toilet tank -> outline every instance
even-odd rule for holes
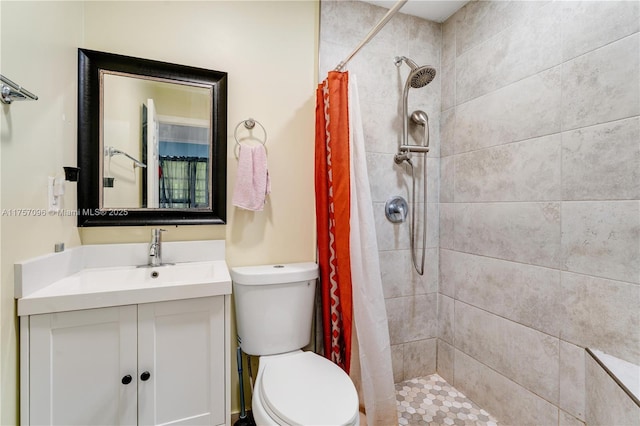
[[[233,292],[239,342],[243,352],[252,355],[269,355],[283,353],[301,349],[310,342],[316,283],[318,276],[318,266],[314,263],[293,263],[291,264],[251,266],[232,268],[230,272],[233,284]]]

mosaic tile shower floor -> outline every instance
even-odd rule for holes
[[[497,421],[487,412],[476,405],[437,374],[413,379],[395,384],[399,425],[415,425],[434,426],[450,425],[463,426],[498,426]]]

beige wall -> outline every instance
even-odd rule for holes
[[[2,9],[2,74],[13,80],[39,96],[39,101],[16,102],[9,106],[3,106],[0,113],[3,124],[1,139],[1,204],[3,209],[46,209],[47,193],[47,176],[63,175],[63,165],[76,165],[76,49],[82,42],[82,3],[74,2],[63,3],[11,2],[3,1],[0,5]],[[74,218],[39,216],[37,210],[24,216],[2,216],[0,301],[1,322],[0,333],[1,424],[15,424],[17,412],[17,325],[13,292],[13,262],[53,251],[55,242],[65,242],[68,247],[80,244]],[[76,209],[75,184],[68,184],[63,206],[68,209]]]
[[[228,223],[225,236],[228,244],[227,259],[230,266],[263,263],[311,260],[315,258],[313,186],[314,91],[315,87],[317,20],[317,3],[310,1],[288,2],[87,2],[85,6],[85,48],[189,65],[228,72]],[[237,163],[234,154],[233,131],[238,122],[250,117],[260,120],[268,132],[267,144],[272,191],[264,213],[237,211],[230,203]],[[83,242],[95,242],[115,238],[128,241],[147,241],[146,231],[130,232],[129,228],[121,229],[82,229]],[[185,237],[221,237],[220,227],[199,227],[197,231],[189,230]],[[182,227],[165,234],[167,240],[182,239]],[[140,20],[147,15],[153,19]]]
[[[316,1],[282,2],[249,2],[222,1],[200,2],[14,2],[1,1],[2,72],[39,96],[39,101],[18,103],[2,109],[1,182],[1,208],[46,208],[46,176],[62,173],[62,165],[76,165],[76,55],[80,47],[224,71],[229,72],[228,133],[228,224],[224,226],[193,226],[169,227],[165,240],[227,239],[227,260],[230,266],[278,262],[308,261],[315,259],[315,226],[313,176],[314,100],[316,77],[318,6]],[[2,278],[0,288],[1,424],[15,424],[17,413],[17,327],[13,294],[13,265],[16,261],[52,252],[55,242],[65,242],[68,247],[81,244],[148,241],[150,228],[139,227],[76,229],[75,218],[47,217],[4,217],[1,221]],[[272,192],[264,212],[256,213],[235,210],[230,203],[236,171],[233,131],[237,123],[249,117],[259,120],[269,133],[267,144]],[[67,209],[76,209],[75,184],[68,183],[64,202]],[[234,384],[232,406],[237,407]]]

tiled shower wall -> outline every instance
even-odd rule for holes
[[[506,424],[579,424],[586,419],[584,347],[594,347],[631,362],[640,363],[640,172],[640,47],[638,2],[510,1],[472,1],[442,25],[399,14],[348,65],[358,79],[384,288],[392,345],[395,382],[432,373],[437,368],[439,374]],[[410,196],[408,172],[392,163],[401,132],[400,99],[407,68],[396,69],[391,59],[399,54],[438,68],[436,80],[424,89],[411,89],[409,113],[419,107],[430,115],[432,149],[427,162],[429,172],[427,266],[424,278],[412,272],[407,225],[392,225],[383,217],[384,202],[392,195]],[[358,1],[321,1],[320,79],[345,58],[386,11]]]
[[[583,347],[592,347],[640,365],[640,49],[639,2],[576,2],[572,1],[536,2],[471,2],[443,24],[440,221],[440,267],[438,373],[505,424],[532,425],[580,424],[585,418],[585,357]]]
[[[400,195],[410,201],[411,181],[408,171],[394,164],[393,156],[396,152],[402,129],[400,119],[402,90],[409,68],[405,65],[397,69],[393,62],[394,56],[407,56],[420,65],[430,64],[440,71],[441,25],[399,13],[384,27],[382,31],[353,58],[346,69],[358,80],[359,97],[366,141],[367,161],[372,195],[381,270],[391,337],[394,378],[395,382],[434,373],[436,369],[438,278],[438,228],[440,76],[423,89],[411,89],[409,95],[409,112],[422,108],[430,117],[432,149],[427,160],[429,188],[427,199],[428,220],[427,228],[426,273],[421,277],[412,270],[408,224],[395,225],[387,221],[384,214],[384,206],[387,199],[394,195]],[[334,69],[365,37],[388,10],[357,1],[322,1],[320,33],[320,80],[324,79],[328,71]],[[414,158],[417,168],[416,173],[421,177],[423,164],[419,155]],[[412,134],[412,144],[421,142],[417,131]],[[423,203],[423,196],[418,194],[418,202]]]

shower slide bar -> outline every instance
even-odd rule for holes
[[[397,2],[373,28],[367,35],[361,43],[350,53],[348,57],[339,63],[333,71],[341,71],[346,65],[359,51],[363,47],[384,27],[387,23],[404,5],[408,0],[398,0]]]
[[[0,101],[5,104],[9,104],[15,100],[36,100],[39,98],[37,96],[22,87],[4,76],[0,75]]]
[[[402,152],[412,152],[425,153],[429,152],[429,148],[428,146],[408,145],[400,145],[399,147],[399,151]]]

